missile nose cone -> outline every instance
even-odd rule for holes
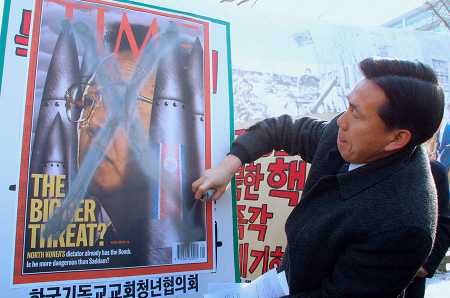
[[[181,47],[180,41],[180,37],[175,25],[171,24],[165,34],[168,42],[173,42],[174,44],[162,58],[159,61],[156,73],[154,97],[156,100],[163,99],[185,99],[184,88],[185,83],[184,76],[184,64],[186,60],[186,50]]]
[[[177,25],[172,21],[170,21],[166,29],[165,34],[177,34],[178,36],[179,32]]]
[[[77,169],[78,142],[77,125],[69,119],[68,106],[65,96],[66,92],[73,86],[79,86],[79,76],[80,78],[77,50],[70,23],[66,23],[58,37],[52,54],[52,58],[48,69],[37,121],[36,125],[33,129],[35,134],[30,163],[30,173],[42,173],[42,171],[56,175],[61,174],[66,174],[69,185],[76,173]],[[61,165],[52,169],[51,162],[57,162],[52,165]]]
[[[54,49],[52,57],[47,74],[47,77],[43,92],[43,100],[54,99],[60,99],[64,98],[65,92],[73,85],[79,82],[80,76],[79,63],[76,45],[73,33],[70,24],[65,24],[59,36]]]
[[[187,71],[187,78],[189,86],[189,94],[192,101],[192,105],[194,114],[204,114],[204,90],[203,86],[204,78],[203,49],[200,41],[198,37],[197,37],[194,43],[188,60]]]

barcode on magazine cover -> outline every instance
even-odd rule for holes
[[[207,258],[206,241],[199,241],[195,242],[176,243],[172,248],[172,253],[173,263],[178,264],[191,263],[206,262]]]

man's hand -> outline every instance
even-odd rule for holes
[[[427,270],[423,267],[420,267],[416,274],[416,277],[423,278],[424,278],[429,274]]]
[[[233,155],[229,155],[224,158],[220,164],[213,168],[206,170],[205,174],[197,180],[193,182],[192,186],[192,190],[195,194],[195,199],[201,199],[206,192],[211,189],[216,190],[211,198],[213,200],[217,200],[222,196],[235,173],[239,170],[239,168],[242,164],[239,158]]]

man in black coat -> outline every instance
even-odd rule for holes
[[[328,123],[306,117],[293,121],[289,116],[267,119],[253,126],[233,143],[230,153],[219,165],[209,170],[192,185],[197,200],[209,189],[216,189],[212,199],[220,198],[235,173],[243,163],[250,162],[273,150],[283,150],[293,155],[297,154],[312,164],[299,204],[292,211],[286,222],[287,247],[283,263],[280,269],[286,271],[291,297],[399,297],[430,252],[435,235],[436,223],[436,193],[429,167],[429,162],[424,150],[420,145],[432,136],[441,122],[444,106],[444,94],[432,69],[420,63],[406,61],[368,58],[362,61],[359,65],[365,78],[359,82],[348,96],[349,109]]]
[[[431,160],[430,162],[432,175],[436,186],[438,202],[438,215],[436,236],[432,251],[425,264],[420,267],[413,281],[406,290],[405,298],[423,298],[425,293],[425,278],[431,278],[434,274],[439,265],[446,253],[450,245],[450,225],[449,202],[449,186],[447,172],[445,167],[437,161]]]

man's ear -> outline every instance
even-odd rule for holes
[[[397,151],[405,147],[410,141],[412,137],[412,135],[410,131],[406,129],[397,129],[393,131],[392,140],[384,147],[385,151]]]

